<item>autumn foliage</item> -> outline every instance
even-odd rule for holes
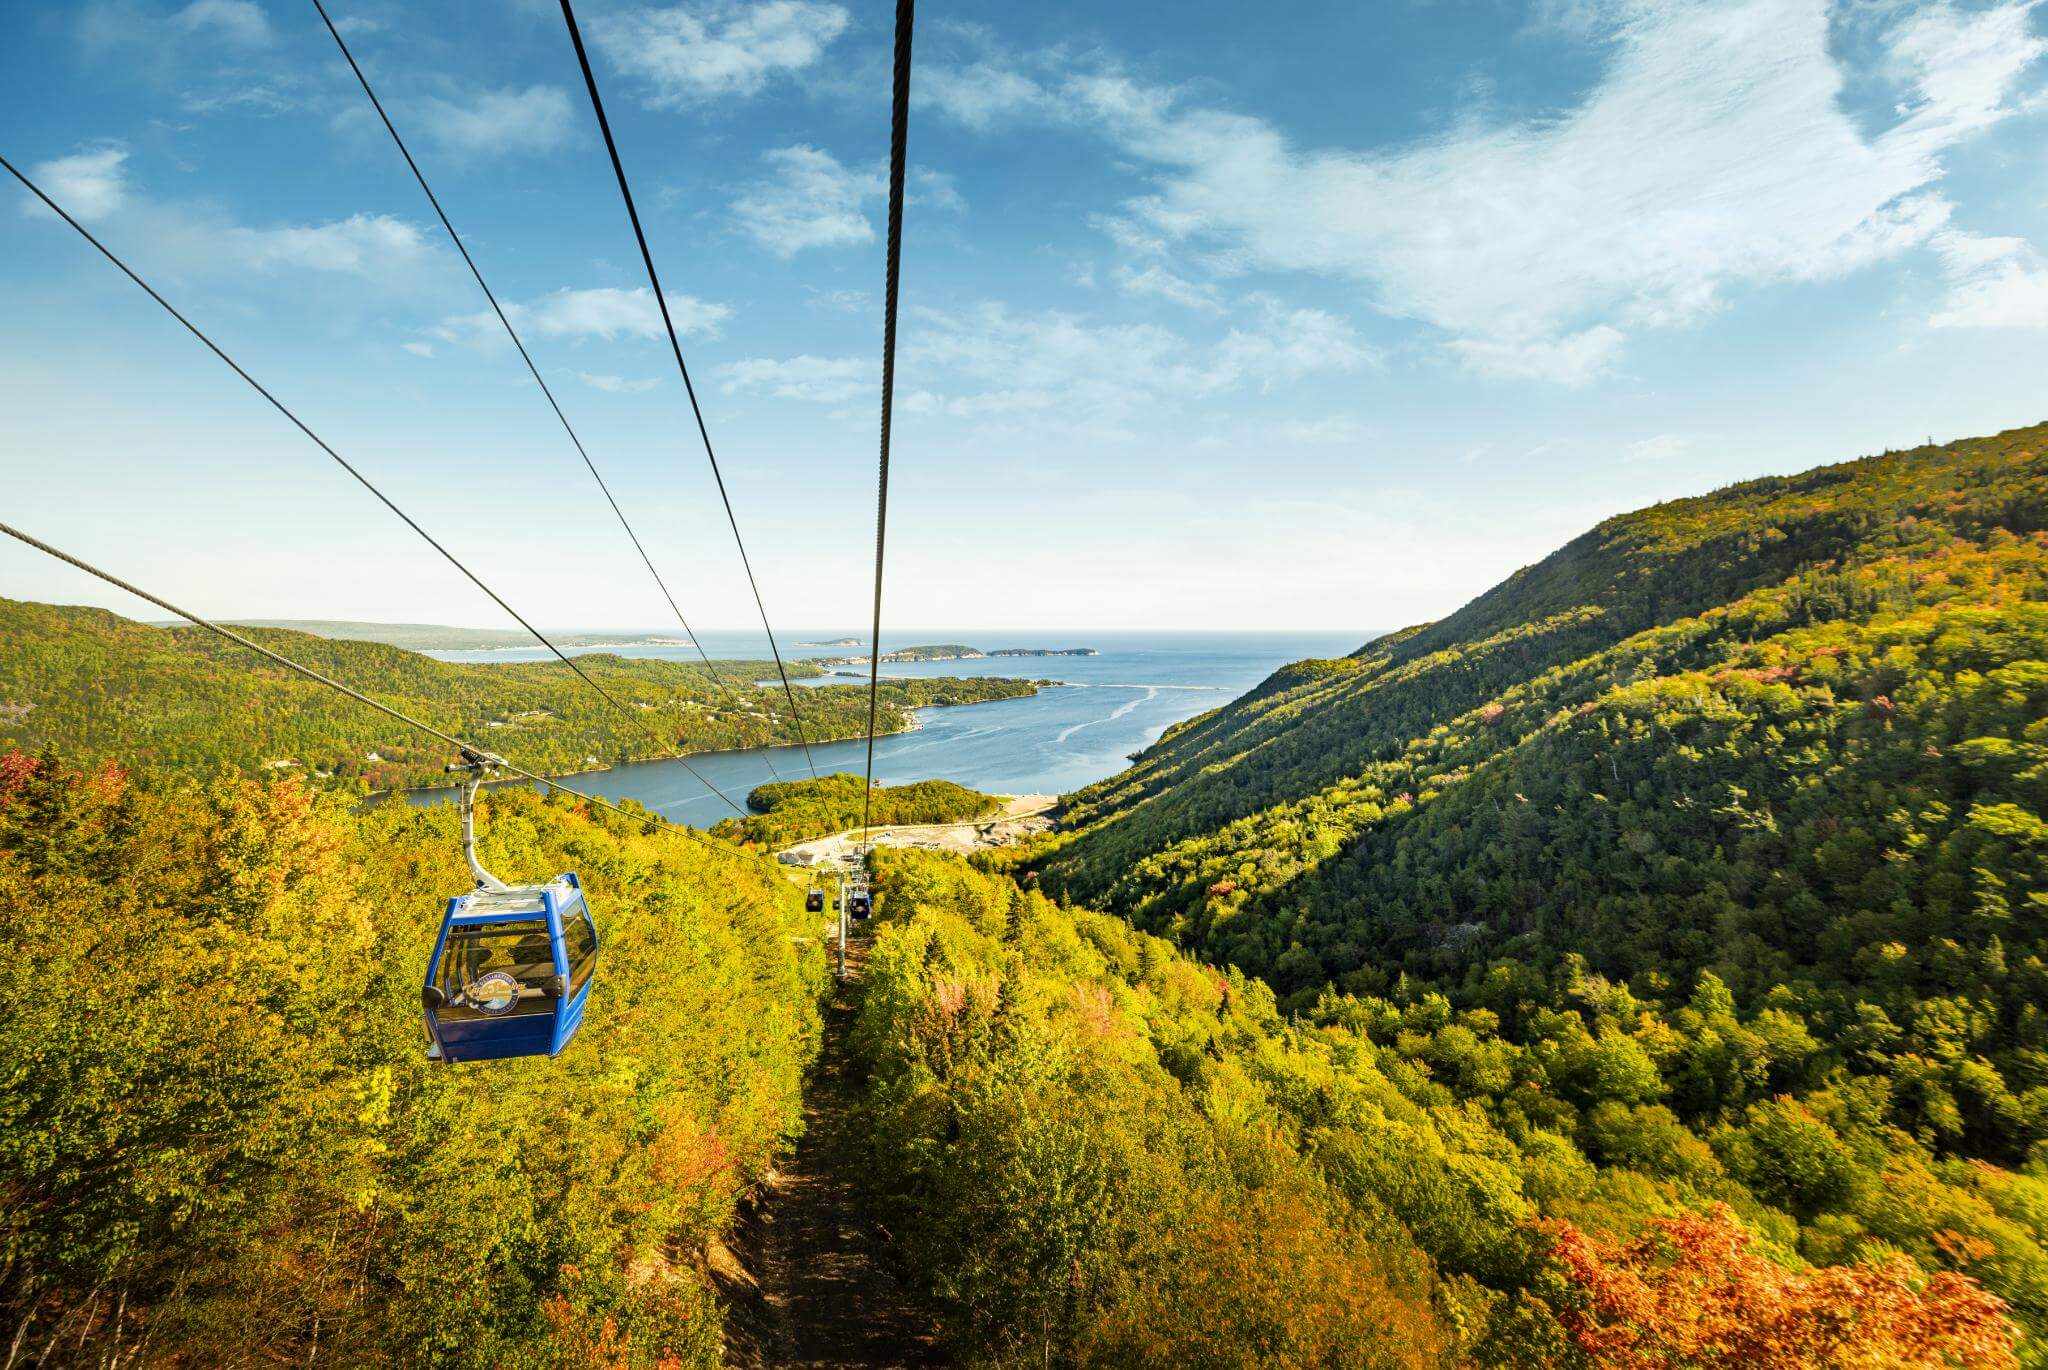
[[[804,925],[795,891],[770,862],[646,832],[644,822],[514,788],[489,797],[478,827],[486,863],[511,876],[578,870],[606,938],[593,1006],[578,1038],[559,1058],[446,1068],[424,1059],[418,991],[443,899],[466,886],[452,806],[360,808],[294,780],[188,783],[149,768],[70,770],[55,756],[0,752],[0,1362],[21,1365],[370,1365],[651,1367],[719,1362],[722,1315],[702,1258],[798,1121],[800,1076],[815,1045],[822,953],[791,938]]]
[[[1926,1276],[1906,1256],[1795,1272],[1755,1250],[1756,1237],[1723,1205],[1711,1211],[1651,1220],[1641,1234],[1626,1240],[1599,1240],[1566,1220],[1540,1224],[1552,1240],[1566,1290],[1557,1312],[1570,1342],[1596,1370],[1650,1370],[1663,1367],[1741,1367],[1745,1370],[1805,1370],[1809,1367],[1867,1367],[1871,1370],[1996,1370],[2017,1365],[2014,1328],[2005,1316],[2005,1304],[1967,1278],[1949,1272]]]

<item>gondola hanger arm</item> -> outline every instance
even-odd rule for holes
[[[450,763],[445,769],[449,772],[462,772],[465,776],[460,789],[459,808],[463,855],[480,891],[502,892],[510,888],[480,865],[477,855],[474,826],[475,796],[481,781],[491,772],[500,768],[505,764],[502,758],[490,753],[464,749],[462,763]]]

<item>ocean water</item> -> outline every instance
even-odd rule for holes
[[[883,665],[883,676],[1005,676],[1062,681],[1031,698],[919,710],[919,730],[876,739],[875,777],[888,785],[938,777],[996,794],[1066,793],[1114,773],[1174,723],[1225,704],[1289,661],[1349,653],[1374,635],[1372,631],[1255,633],[1153,632],[1013,632],[961,630],[883,636],[885,650],[921,643],[960,643],[981,649],[1093,647],[1098,656],[997,658]],[[708,826],[733,810],[675,760],[636,763],[577,776],[567,783],[615,802],[633,798],[673,821]],[[781,747],[691,755],[690,766],[736,802],[760,782],[809,776],[801,748]],[[857,636],[849,631],[793,633],[782,638],[786,659],[863,654],[864,648],[804,645]],[[813,744],[810,756],[819,773],[863,770],[864,741]],[[766,642],[758,634],[708,633],[699,637],[712,657],[767,657]],[[444,661],[545,660],[545,650],[537,648],[430,653]],[[606,649],[623,655],[695,660],[689,646],[652,643]],[[809,684],[854,683],[851,677],[826,676]],[[415,802],[436,802],[446,793],[414,795]],[[866,677],[866,666],[832,668]]]

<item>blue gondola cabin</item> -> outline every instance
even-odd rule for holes
[[[431,1059],[449,1062],[559,1054],[579,1029],[595,973],[599,941],[576,874],[566,873],[545,885],[479,890],[450,899],[422,990]]]

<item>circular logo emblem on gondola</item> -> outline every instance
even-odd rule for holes
[[[517,979],[504,971],[492,971],[465,986],[464,997],[472,1008],[487,1016],[501,1016],[512,1010],[518,1003],[521,987]]]

